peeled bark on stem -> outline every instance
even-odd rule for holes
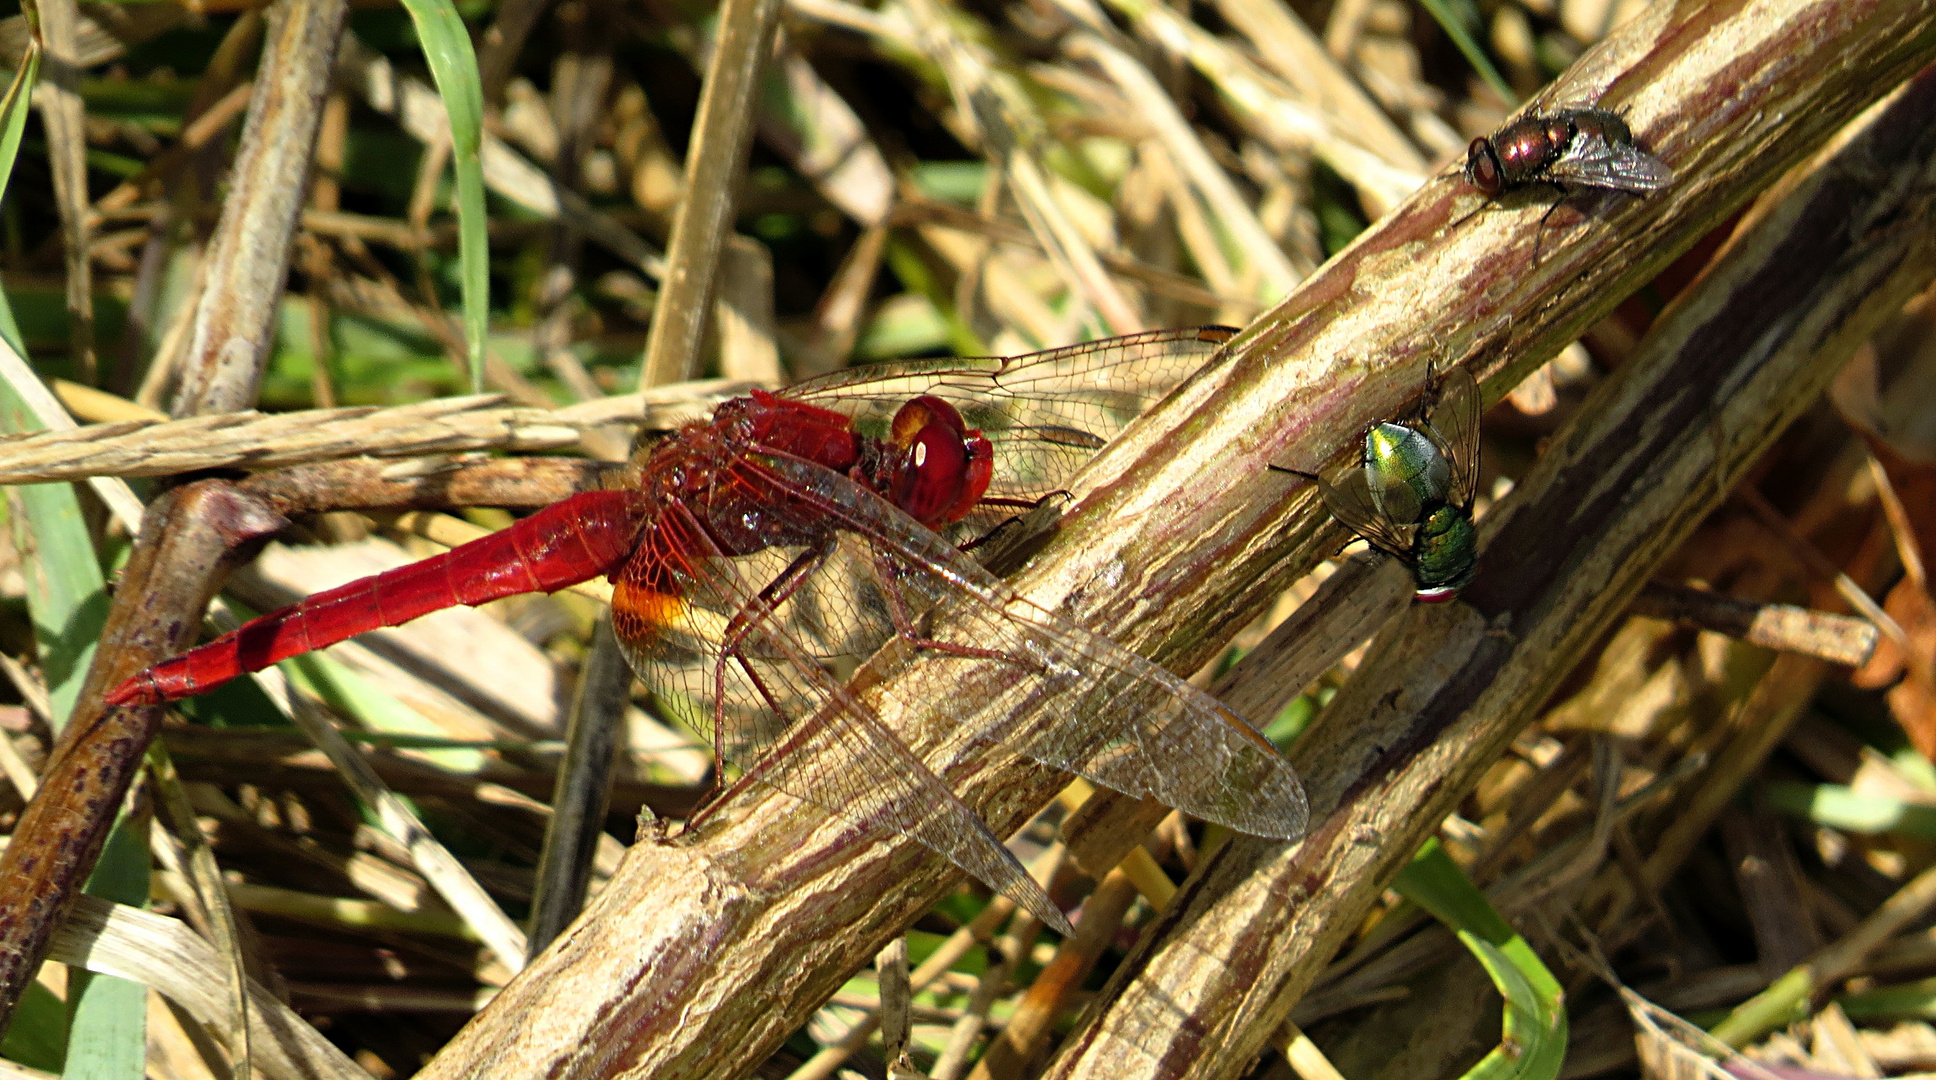
[[[1369,421],[1394,415],[1420,391],[1427,368],[1483,355],[1505,385],[1549,357],[1892,85],[1936,57],[1936,3],[1775,1],[1650,9],[1582,61],[1549,97],[1623,109],[1644,143],[1678,171],[1675,185],[1646,199],[1585,200],[1590,214],[1555,213],[1537,267],[1531,264],[1542,204],[1472,214],[1481,200],[1455,176],[1434,181],[1343,253],[1111,447],[1077,480],[1079,511],[1016,584],[1021,593],[1183,670],[1197,666],[1338,540],[1309,487],[1265,470],[1269,462],[1309,469],[1344,451]],[[885,840],[775,793],[748,790],[682,843],[642,841],[589,911],[427,1066],[424,1078],[499,1072],[565,1077],[738,1075],[755,1066],[855,969],[959,878],[941,859],[907,839]],[[1341,921],[1328,933],[1246,948],[1213,1002],[1244,1020],[1173,1013],[1184,1053],[1225,1075],[1257,1053],[1295,994],[1345,928]],[[1050,771],[987,754],[928,763],[1000,832],[1018,827],[1063,781]],[[1488,611],[1529,611],[1569,550],[1544,531],[1513,540],[1473,598]],[[1505,637],[1488,638],[1474,606],[1430,613],[1484,664],[1464,672],[1423,657],[1413,677],[1454,676],[1456,693],[1475,699],[1512,652]],[[1310,846],[1365,852],[1352,902],[1409,857],[1413,847],[1326,823]],[[1219,892],[1244,884],[1236,874],[1199,884],[1158,931],[1185,933]],[[1332,804],[1363,762],[1307,760],[1315,788]],[[1661,398],[1694,418],[1626,433],[1651,440],[1703,426],[1707,414],[1681,389]],[[1608,515],[1619,491],[1571,472],[1572,505]],[[1428,726],[1405,745],[1447,772],[1434,798],[1450,799],[1454,750],[1433,750]],[[1632,589],[1592,602],[1581,622],[1616,616]],[[1639,469],[1659,454],[1586,461],[1598,471]],[[1104,1049],[1106,1025],[1084,1037],[1071,1066]],[[933,753],[946,732],[909,733],[917,753]],[[1732,385],[1714,407],[1759,408]],[[1704,353],[1692,373],[1711,381],[1725,365]],[[1262,958],[1275,965],[1250,998],[1244,993]],[[1818,274],[1829,260],[1781,266],[1783,274]],[[1531,573],[1520,595],[1498,580],[1503,572]],[[1483,739],[1469,745],[1472,774],[1489,761]],[[1242,841],[1215,866],[1232,867],[1255,846]],[[1301,888],[1272,878],[1279,906]],[[1190,944],[1228,956],[1227,940]],[[1840,215],[1868,190],[1842,194]],[[1147,953],[1127,975],[1151,974]],[[1765,441],[1744,436],[1732,456]],[[1599,583],[1594,569],[1564,579]],[[1209,1027],[1230,1043],[1196,1038]],[[1903,228],[1886,240],[1913,243]]]
[[[239,489],[261,497],[286,516],[341,510],[435,510],[483,506],[513,509],[541,509],[581,491],[608,488],[622,482],[623,466],[572,458],[484,458],[453,461],[433,459],[404,465],[393,461],[362,459],[314,464],[279,470],[238,482]]]
[[[1701,590],[1655,582],[1648,585],[1635,600],[1634,612],[1678,621],[1780,651],[1792,652],[1858,668],[1872,656],[1880,635],[1874,623],[1861,618],[1771,602],[1749,601]]]

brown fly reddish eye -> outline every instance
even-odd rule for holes
[[[1491,142],[1485,136],[1473,140],[1469,145],[1464,174],[1469,183],[1488,195],[1497,195],[1504,188],[1500,164]]]

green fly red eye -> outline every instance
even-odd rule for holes
[[[898,411],[891,425],[889,441],[900,457],[887,491],[891,502],[921,523],[933,527],[958,521],[969,512],[984,494],[992,477],[992,447],[979,431],[969,430],[958,411],[946,401],[931,395],[912,399]]]

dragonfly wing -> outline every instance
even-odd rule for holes
[[[1009,585],[871,492],[836,476],[837,484],[819,484],[825,470],[779,455],[761,455],[759,465],[820,504],[839,524],[847,557],[871,568],[909,648],[882,649],[854,681],[888,685],[893,699],[881,712],[902,730],[950,730],[959,751],[971,744],[994,744],[1105,785],[1255,835],[1289,839],[1302,835],[1309,814],[1302,787],[1290,766],[1253,727],[1213,699],[1114,642],[1021,598]],[[913,664],[916,653],[934,656],[934,663]]]
[[[1341,522],[1364,539],[1390,554],[1406,559],[1411,557],[1416,528],[1415,524],[1395,522],[1381,507],[1381,503],[1374,497],[1368,471],[1361,466],[1351,466],[1330,477],[1319,477],[1319,490],[1327,508]],[[1398,488],[1410,495],[1410,489],[1401,484]]]
[[[1483,413],[1483,396],[1473,376],[1464,369],[1453,369],[1442,378],[1437,403],[1430,417],[1428,428],[1441,451],[1452,466],[1452,505],[1464,507],[1472,503],[1478,485],[1480,452],[1479,446],[1480,420]]]
[[[691,516],[676,507],[667,512],[633,564],[620,573],[613,600],[614,627],[635,668],[667,710],[711,735],[719,752],[743,769],[746,776],[875,831],[908,835],[1066,934],[1070,924],[992,831],[884,725],[878,715],[829,673],[779,616],[769,575],[774,561],[719,556]],[[786,567],[812,578],[821,553],[797,551]]]
[[[961,412],[969,427],[981,430],[995,448],[995,473],[988,496],[1030,502],[1063,488],[1074,471],[1133,419],[1195,371],[1236,333],[1231,328],[1207,326],[1152,331],[1012,357],[917,360],[864,365],[804,382],[784,391],[785,395],[851,414],[863,435],[881,436],[896,411],[912,397],[931,394],[947,400]]]
[[[1547,178],[1562,184],[1568,183],[1640,193],[1660,189],[1674,178],[1671,169],[1657,157],[1635,146],[1613,143],[1595,134],[1580,134],[1562,156],[1547,169]]]

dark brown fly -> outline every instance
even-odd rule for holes
[[[1578,107],[1525,115],[1509,123],[1489,137],[1478,137],[1469,146],[1464,175],[1468,182],[1490,196],[1534,183],[1546,183],[1565,188],[1572,185],[1641,193],[1659,189],[1672,179],[1672,172],[1661,160],[1638,147],[1625,121],[1614,112],[1590,107]]]
[[[1546,184],[1560,189],[1562,203],[1573,187],[1590,187],[1640,194],[1661,188],[1673,179],[1672,170],[1658,158],[1638,146],[1626,122],[1612,111],[1585,106],[1529,113],[1510,122],[1491,135],[1474,139],[1469,145],[1463,178],[1490,198],[1531,185]]]

